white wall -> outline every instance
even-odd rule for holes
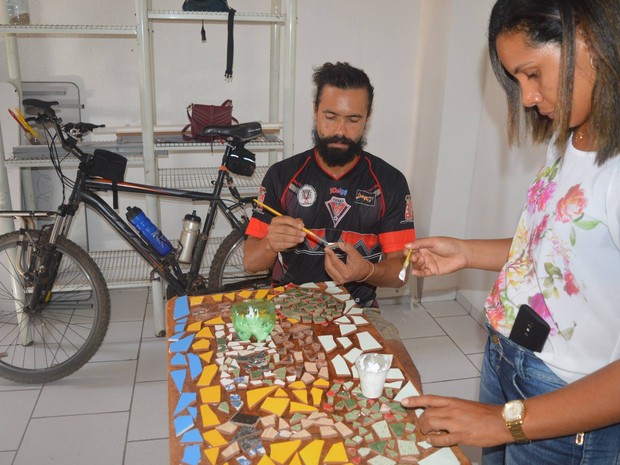
[[[509,151],[505,144],[505,101],[487,65],[486,28],[492,0],[394,0],[388,3],[366,0],[299,0],[295,105],[294,151],[302,151],[311,145],[312,111],[312,68],[327,61],[346,61],[367,71],[375,88],[374,111],[368,132],[368,150],[386,159],[407,174],[414,195],[417,236],[441,234],[462,237],[504,237],[512,234],[528,182],[543,157],[527,148]],[[187,103],[217,103],[231,97],[235,105],[234,114],[240,120],[267,120],[267,100],[269,27],[246,24],[235,28],[235,62],[233,83],[224,82],[226,26],[207,24],[207,44],[200,43],[199,23],[157,23],[155,27],[155,62],[158,124],[184,124]],[[44,39],[23,37],[18,40],[23,80],[74,81],[80,86],[84,105],[83,120],[113,125],[139,125],[139,90],[135,39],[53,37]],[[32,22],[135,25],[134,2],[127,0],[100,2],[79,0],[30,0]],[[493,273],[463,272],[452,276],[424,280],[424,295],[451,292],[458,288],[475,307],[479,307],[493,281]],[[268,11],[270,0],[229,0],[240,11]],[[179,10],[183,0],[153,0],[153,8]],[[164,232],[175,238],[181,215],[165,224]],[[0,46],[0,81],[7,78],[4,47]],[[140,176],[137,168],[131,176]]]

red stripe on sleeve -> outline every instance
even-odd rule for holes
[[[415,229],[409,229],[407,230],[403,230],[379,234],[379,240],[381,244],[383,253],[389,253],[403,250],[405,245],[415,240]]]
[[[245,233],[249,236],[255,237],[260,239],[264,238],[267,234],[268,230],[268,224],[265,223],[253,217],[252,217],[249,222],[248,226]]]

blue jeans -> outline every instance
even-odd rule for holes
[[[487,326],[490,334],[486,346],[481,378],[480,401],[484,403],[503,404],[510,400],[528,398],[561,388],[566,383],[558,377],[531,351],[516,344]],[[513,444],[483,449],[483,465],[620,465],[620,423],[609,427],[585,433],[583,444],[577,445],[575,435],[545,440],[534,441],[528,444]]]

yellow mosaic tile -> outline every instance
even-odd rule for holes
[[[214,448],[209,448],[204,450],[205,455],[207,459],[211,465],[216,465],[219,454],[220,447],[212,447]]]
[[[282,388],[278,388],[278,389],[274,394],[273,396],[276,397],[289,397],[287,393]]]
[[[330,385],[329,381],[321,378],[319,378],[312,384],[315,386],[321,388],[328,388]]]
[[[261,299],[266,298],[269,292],[269,290],[267,289],[260,289],[256,291],[255,296],[256,299]]]
[[[246,395],[248,408],[252,409],[259,403],[277,389],[277,386],[266,386],[268,387],[263,387],[255,389],[248,390]]]
[[[319,465],[321,453],[325,442],[325,440],[315,439],[303,448],[299,453],[300,456],[303,461],[304,465]]]
[[[303,465],[303,464],[299,455],[299,453],[297,453],[292,457],[294,458],[290,461],[289,465]]]
[[[223,297],[223,294],[214,294],[210,296],[213,300],[215,302],[221,302]]]
[[[219,404],[221,401],[221,389],[220,385],[216,384],[217,385],[213,385],[199,389],[200,396],[202,403],[211,404]]]
[[[309,413],[313,412],[318,411],[317,407],[306,404],[305,404],[298,402],[291,401],[289,409],[289,413],[293,414],[294,413]]]
[[[308,393],[306,389],[301,389],[299,390],[293,390],[291,391],[294,396],[301,402],[307,404],[308,402]]]
[[[237,293],[240,297],[244,299],[248,299],[252,296],[253,292],[254,291],[244,290],[242,291],[240,291]]]
[[[214,336],[211,330],[212,329],[208,327],[204,327],[194,336],[197,338],[213,338]]]
[[[198,322],[191,323],[191,324],[187,326],[187,331],[190,332],[199,332],[202,327],[202,321],[196,321]]]
[[[200,411],[202,419],[203,428],[206,429],[220,424],[220,421],[217,416],[213,411],[207,404],[200,405]]]
[[[324,459],[324,464],[343,464],[349,461],[346,451],[345,447],[343,442],[339,442],[332,445]]]
[[[279,416],[283,416],[287,409],[291,399],[285,398],[267,397],[261,405],[261,409],[266,412],[275,414]]]
[[[234,292],[232,293],[228,293],[224,294],[224,297],[228,299],[229,301],[234,302],[236,294]]]
[[[215,429],[211,429],[203,433],[203,437],[208,444],[212,447],[218,447],[226,445],[229,442]]]
[[[257,465],[275,465],[275,461],[274,463],[273,460],[270,459],[268,455],[263,455],[263,456]]]
[[[211,343],[210,339],[202,338],[193,343],[192,346],[193,351],[197,352],[200,351],[207,350],[211,347]]]
[[[313,401],[314,402],[312,402],[314,406],[319,406],[322,400],[323,392],[323,390],[317,387],[313,387],[311,390],[311,394]]]
[[[211,365],[206,365],[203,369],[202,373],[196,385],[199,387],[211,386],[214,377],[218,370],[218,366],[215,364],[209,364]]]
[[[225,323],[226,322],[222,319],[223,318],[219,316],[214,318],[213,318],[204,322],[204,325],[212,326],[213,325],[224,325]]]
[[[199,357],[207,363],[211,363],[211,360],[214,352],[213,351],[209,351],[201,354],[199,354]]]
[[[297,451],[301,444],[301,440],[296,440],[292,441],[288,441],[276,443],[272,444],[270,448],[270,453],[269,455],[272,460],[278,464],[284,465],[295,452]]]
[[[289,384],[288,387],[291,389],[304,389],[306,388],[306,384],[302,381],[300,379]]]
[[[201,305],[204,299],[204,296],[189,296],[188,298],[190,307],[191,306]]]

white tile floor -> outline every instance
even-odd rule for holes
[[[51,384],[33,386],[16,384],[0,378],[0,465],[144,465],[169,465],[166,372],[166,339],[153,337],[152,308],[147,289],[112,291],[112,321],[104,344],[94,358],[74,375]],[[426,302],[413,308],[408,304],[383,303],[382,313],[399,327],[402,338],[421,374],[424,392],[474,399],[478,398],[478,385],[485,335],[484,329],[455,301]],[[480,464],[480,449],[463,448],[473,464]]]

